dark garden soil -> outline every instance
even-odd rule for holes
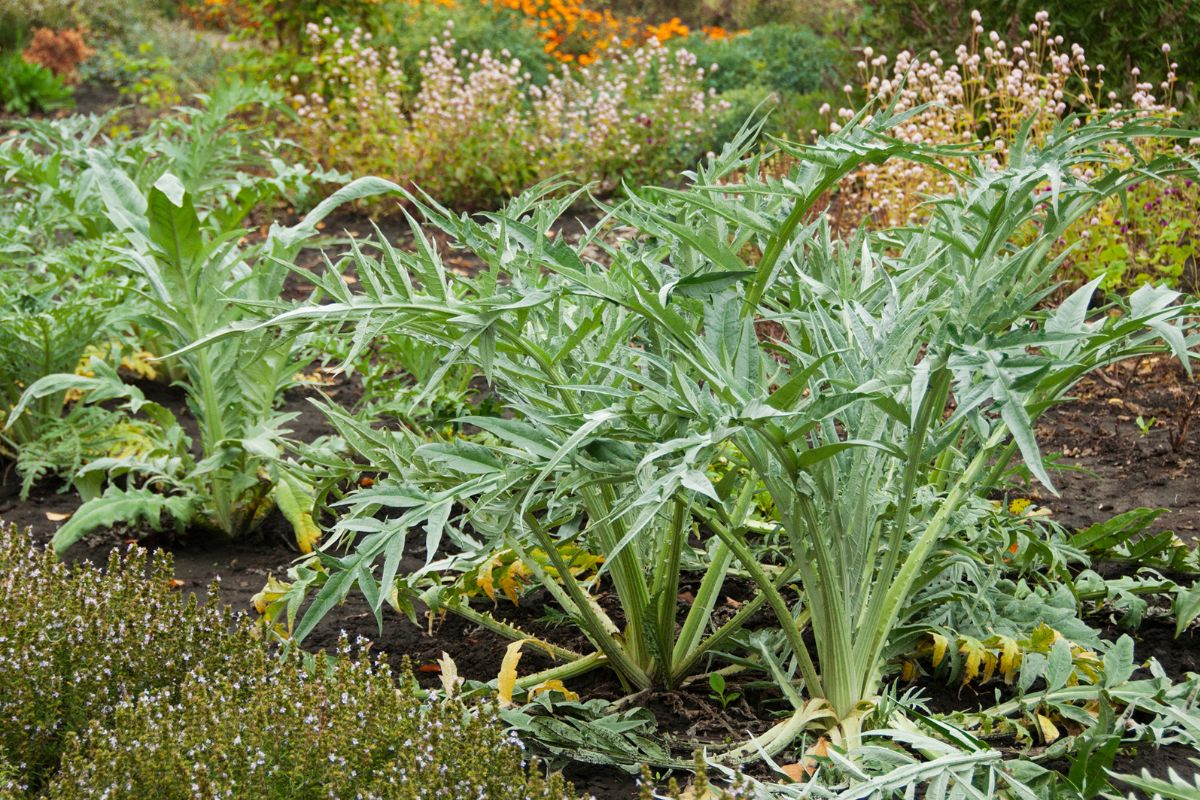
[[[1061,496],[1055,497],[1039,486],[1033,495],[1062,525],[1075,530],[1106,520],[1118,513],[1141,507],[1169,509],[1153,523],[1153,531],[1172,529],[1183,539],[1193,543],[1200,535],[1200,384],[1189,381],[1180,363],[1163,355],[1121,362],[1081,382],[1074,394],[1077,401],[1048,411],[1039,427],[1039,440],[1045,454],[1062,454],[1056,463],[1065,469],[1051,474]],[[1137,421],[1140,416],[1147,430],[1143,432]]]
[[[36,112],[26,115],[5,111],[0,107],[0,135],[10,128],[8,124],[27,119],[55,119],[75,115],[85,115],[90,114],[101,115],[118,108],[123,110],[120,113],[120,123],[134,130],[141,130],[148,126],[155,116],[154,112],[142,105],[137,104],[134,99],[123,95],[117,86],[99,81],[91,81],[75,86],[73,92],[74,105],[68,108],[57,109],[47,112]]]

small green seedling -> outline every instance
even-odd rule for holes
[[[709,675],[709,685],[712,690],[712,694],[710,696],[721,704],[722,709],[726,709],[732,703],[741,697],[741,693],[737,691],[732,691],[726,692],[726,682],[724,676],[718,672],[714,672]]]
[[[1157,423],[1157,417],[1150,417],[1148,420],[1140,415],[1136,418],[1135,422],[1142,436],[1146,436]]]

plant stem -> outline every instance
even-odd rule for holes
[[[473,609],[468,603],[456,599],[446,603],[444,607],[454,613],[472,622],[510,639],[528,641],[558,658],[575,661],[586,657],[581,654],[546,641],[540,638],[527,633],[513,626],[496,619],[490,615]]]
[[[593,641],[620,674],[639,689],[647,688],[651,682],[649,677],[639,664],[633,660],[623,644],[610,634],[600,620],[593,606],[593,602],[582,589],[559,552],[552,538],[531,514],[527,514],[525,520],[556,569],[580,616],[579,624],[589,633]]]
[[[810,694],[817,697],[824,697],[825,693],[821,681],[802,638],[795,618],[780,594],[751,553],[748,547],[723,525],[715,520],[709,520],[709,525],[741,562],[771,606],[798,661],[807,687]]]
[[[676,496],[673,504],[674,508],[670,525],[664,529],[664,545],[655,566],[655,584],[653,597],[657,605],[657,623],[656,636],[659,659],[658,670],[668,681],[673,673],[675,620],[675,614],[679,589],[680,567],[683,545],[686,538],[691,517],[688,511],[688,504]]]
[[[581,656],[568,663],[553,667],[521,678],[516,681],[516,686],[523,689],[529,689],[551,680],[564,680],[581,675],[606,664],[607,660],[602,653],[595,652],[585,656]]]

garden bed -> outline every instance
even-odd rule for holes
[[[1200,444],[1200,425],[1192,425],[1178,450],[1170,446],[1171,426],[1184,420],[1195,387],[1169,358],[1124,361],[1080,385],[1079,401],[1048,413],[1039,428],[1039,441],[1047,453],[1068,452],[1059,462],[1073,470],[1052,473],[1062,496],[1031,495],[1068,528],[1082,528],[1136,507],[1168,508],[1153,524],[1155,530],[1171,529],[1194,542],[1200,513],[1200,470],[1193,455]],[[219,580],[222,600],[242,612],[256,617],[252,600],[270,575],[282,576],[298,555],[288,523],[275,511],[252,538],[227,543],[182,539],[123,529],[94,534],[65,553],[68,560],[104,563],[111,548],[135,540],[152,549],[163,548],[172,554],[180,591],[205,595],[213,580]],[[362,596],[354,592],[305,639],[306,650],[333,650],[342,634],[365,638],[395,666],[409,658],[426,688],[437,687],[436,660],[448,652],[465,678],[487,682],[495,677],[510,640],[452,614],[418,626],[386,606],[382,634]],[[636,703],[651,710],[668,739],[719,745],[769,725],[742,702],[723,710],[702,681],[676,692],[642,695]],[[31,529],[38,540],[48,542],[63,517],[78,508],[78,497],[49,483],[39,485],[24,503],[17,498],[18,485],[10,469],[0,484],[0,519]],[[1133,633],[1139,659],[1153,655],[1173,678],[1200,671],[1200,636],[1193,630],[1176,639],[1171,623],[1151,617]],[[587,646],[583,638],[547,621],[540,591],[522,598],[519,607],[501,599],[493,610],[494,616],[564,647]],[[635,775],[612,767],[573,763],[565,772],[581,792],[590,792],[600,800],[625,800],[636,793]],[[1172,746],[1122,754],[1116,763],[1122,772],[1148,771],[1164,779],[1172,769],[1184,775],[1193,773],[1191,748]],[[950,686],[931,677],[918,682],[934,710],[944,713],[978,708],[992,700],[992,690]],[[301,415],[291,423],[296,440],[308,442],[331,432],[325,417],[309,402],[313,389],[291,389],[285,408]],[[569,684],[585,698],[618,699],[624,692],[609,672],[596,672]],[[188,420],[182,394],[165,386],[142,384],[148,395]],[[356,382],[343,380],[321,389],[334,400],[348,405],[356,400]],[[549,657],[533,648],[523,656],[523,668],[540,669],[554,665]],[[405,556],[401,572],[421,566],[425,553],[418,545]],[[1143,432],[1134,421],[1138,415],[1166,421]],[[723,599],[732,609],[753,595],[753,588],[745,585],[742,596]],[[680,612],[690,600],[691,593],[686,585],[680,591]],[[339,221],[349,230],[355,230],[355,217]],[[1114,639],[1123,632],[1111,626],[1107,635]],[[764,624],[771,625],[770,616],[760,611]]]
[[[174,1],[139,20],[98,8],[3,12],[20,24],[0,39],[0,260],[0,554],[10,566],[0,577],[0,718],[13,721],[0,745],[0,795],[75,800],[143,782],[178,800],[214,791],[315,799],[321,791],[415,798],[453,776],[433,762],[476,751],[439,735],[442,724],[496,754],[464,758],[470,797],[571,795],[543,762],[598,798],[717,800],[968,795],[1065,800],[1177,793],[1200,743],[1200,394],[1197,386],[1199,161],[1177,125],[1181,68],[1168,42],[1152,46],[1158,64],[1107,73],[1094,56],[1122,48],[1068,43],[1045,13],[989,34],[979,11],[901,52],[876,52],[858,4],[812,18],[736,2],[655,20],[587,0],[350,0],[279,15],[275,0]],[[370,724],[356,708],[373,693],[411,709]],[[40,685],[64,687],[62,708],[38,703]],[[277,727],[272,704],[295,711]]]

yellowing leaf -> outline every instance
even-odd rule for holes
[[[552,679],[543,682],[532,688],[529,693],[530,699],[541,692],[556,691],[560,693],[569,701],[577,701],[579,698],[578,694],[566,688],[560,679]]]
[[[989,650],[985,650],[982,655],[983,663],[983,671],[979,681],[982,685],[988,683],[993,677],[998,661],[996,655]]]
[[[979,675],[986,651],[982,644],[976,640],[969,637],[962,637],[962,642],[959,649],[964,658],[963,684],[965,685],[976,679]]]
[[[499,586],[506,596],[514,605],[518,605],[519,597],[518,590],[528,579],[530,573],[524,562],[515,561],[501,572]]]
[[[806,756],[818,758],[828,758],[829,741],[826,737],[822,736],[810,747],[806,751]]]
[[[448,696],[453,696],[463,681],[458,675],[456,663],[444,650],[437,663],[440,667],[440,680],[444,689]]]
[[[502,662],[497,681],[498,701],[501,708],[507,708],[513,705],[512,696],[517,678],[517,665],[521,656],[521,649],[526,640],[520,640],[511,643],[507,648]]]
[[[1074,672],[1072,685],[1078,684],[1078,675],[1085,676],[1090,682],[1095,683],[1101,682],[1102,663],[1098,655],[1093,651],[1074,645],[1072,649]]]
[[[1047,717],[1039,713],[1035,715],[1041,733],[1045,744],[1050,744],[1059,738],[1060,733],[1052,721]]]
[[[798,783],[803,782],[810,776],[813,770],[811,763],[797,762],[797,763],[782,765],[779,767],[780,771],[793,781]]]
[[[321,537],[321,532],[309,512],[303,512],[296,523],[294,523],[297,544],[301,552],[305,554],[311,553]]]
[[[156,356],[150,352],[143,350],[126,355],[121,358],[120,365],[128,371],[144,379],[152,381],[158,379],[158,372],[151,362],[156,361]]]
[[[498,590],[515,605],[532,578],[534,567],[539,568],[550,578],[561,582],[561,578],[544,551],[539,548],[534,548],[525,555],[537,564],[530,565],[512,549],[501,550],[466,576],[464,580],[466,592],[470,595],[476,595],[481,592],[495,604]],[[567,564],[571,574],[586,584],[586,575],[593,574],[604,559],[574,545],[566,544],[559,547],[559,553]]]
[[[1044,623],[1040,623],[1031,633],[1030,638],[1030,649],[1042,653],[1048,653],[1057,639],[1060,638],[1060,634],[1048,625]]]
[[[1018,643],[1010,637],[999,637],[1001,650],[1001,655],[999,665],[1004,681],[1008,684],[1012,684],[1015,678],[1016,672],[1022,662],[1022,655]]]
[[[475,582],[479,589],[481,589],[491,601],[495,602],[495,589],[492,575],[492,571],[496,564],[499,556],[480,566]]]
[[[252,603],[256,611],[260,614],[266,614],[270,606],[284,596],[292,586],[288,583],[277,579],[273,576],[268,576],[266,585],[252,597]]]
[[[302,482],[282,473],[272,489],[272,495],[281,512],[291,525],[295,534],[297,544],[302,553],[311,553],[321,537],[321,533],[312,516],[313,499],[305,492]]]
[[[936,633],[931,634],[933,642],[933,650],[931,660],[932,665],[936,668],[941,663],[944,658],[948,648],[948,642],[945,637]]]
[[[59,522],[69,519],[71,515],[70,513],[46,512],[45,516],[48,521]]]

